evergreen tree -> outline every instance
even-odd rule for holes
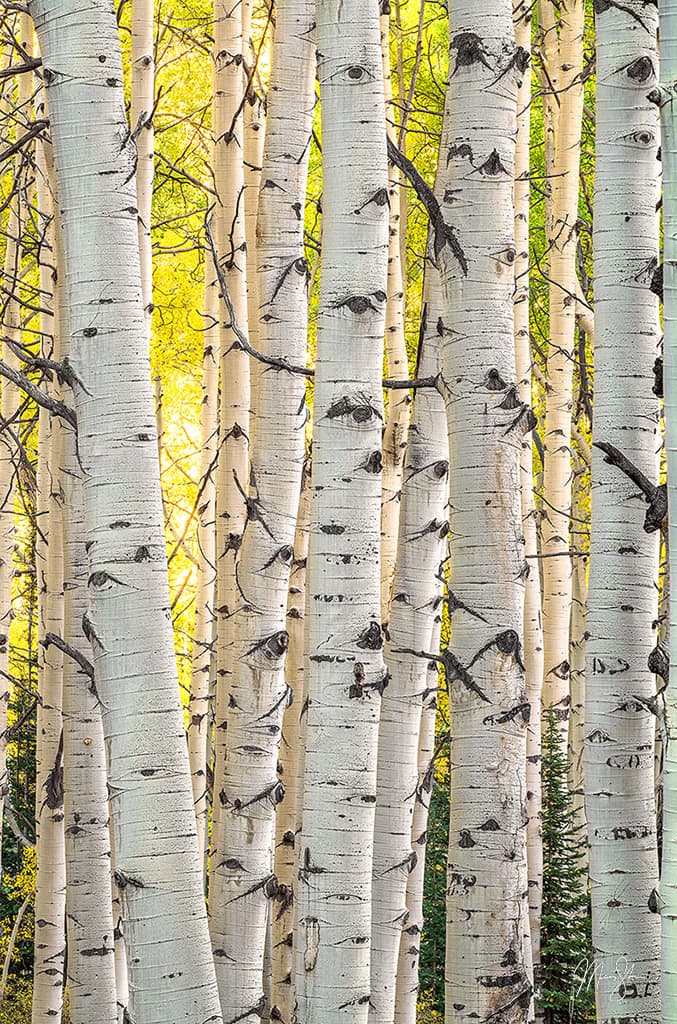
[[[546,717],[542,751],[542,770],[543,790],[542,823],[544,863],[543,885],[542,960],[539,1000],[547,1024],[577,1024],[594,1018],[594,975],[587,885],[585,865],[580,858],[581,845],[585,842],[584,828],[576,822],[576,814],[568,785],[568,763],[562,735],[558,729],[556,715],[548,710]]]

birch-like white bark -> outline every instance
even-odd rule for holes
[[[550,20],[546,33],[547,68],[556,88],[556,100],[548,104],[548,132],[553,132],[551,224],[548,234],[550,331],[547,364],[546,418],[544,437],[543,507],[541,533],[543,592],[544,675],[543,694],[544,706],[552,709],[560,722],[566,743],[570,703],[569,682],[569,632],[571,601],[571,560],[569,554],[569,530],[571,511],[571,416],[574,355],[577,233],[581,124],[583,100],[583,52],[584,0],[564,0],[559,6],[559,40],[552,23],[553,4],[548,2]]]
[[[412,822],[412,846],[417,856],[416,862],[408,875],[406,896],[407,920],[401,935],[397,973],[394,1024],[416,1024],[418,1005],[420,944],[424,926],[423,906],[428,814],[434,779],[435,731],[437,712],[436,696],[438,687],[439,667],[437,662],[429,661],[427,665],[426,682],[427,697],[423,704],[419,736],[417,793]],[[431,638],[430,652],[438,652],[440,644],[440,630],[438,622]]]
[[[135,148],[124,113],[120,43],[111,0],[86,0],[75,7],[67,0],[33,0],[31,6],[40,44],[54,146],[70,320],[70,359],[76,375],[75,398],[78,421],[78,452],[84,475],[85,533],[88,558],[90,611],[85,627],[93,649],[103,719],[114,829],[116,877],[121,890],[130,974],[130,1017],[138,1024],[221,1021],[202,893],[202,866],[198,854],[189,767],[174,656],[157,447],[141,289],[134,176]]]
[[[543,645],[540,578],[534,488],[532,434],[528,432],[522,442],[520,465],[522,524],[529,573],[525,584],[524,618],[524,658],[527,700],[531,710],[527,731],[526,768],[526,794],[529,924],[533,978],[538,982],[540,963],[540,928],[542,897],[543,856],[540,818],[541,804],[541,699],[543,675]],[[515,155],[515,275],[514,320],[516,369],[520,400],[529,406],[532,400],[532,366],[529,313],[529,233],[530,185],[531,73],[526,71],[517,93],[517,131]],[[526,54],[531,50],[532,5],[526,0],[520,0],[514,11],[515,42]]]
[[[64,841],[64,775],[62,720],[62,680],[63,658],[59,651],[45,648],[42,642],[50,631],[61,633],[63,626],[63,568],[62,535],[63,492],[61,475],[63,424],[42,408],[39,415],[35,560],[38,583],[38,708],[36,730],[36,875],[32,1018],[33,1024],[58,1023],[62,1014],[65,947],[65,903],[66,887]],[[53,184],[49,172],[51,157],[44,143],[36,148],[36,199],[43,241],[39,269],[41,305],[52,313],[41,316],[42,350],[47,357],[60,358],[60,328],[56,287],[59,265],[53,216]],[[33,30],[31,24],[25,27],[24,38],[32,42]],[[54,381],[48,388],[58,398],[58,385]],[[22,101],[26,101],[26,81],[21,82]],[[16,342],[21,342],[20,321],[17,321]],[[19,239],[25,227],[17,220]],[[19,433],[19,422],[13,427]]]
[[[256,363],[252,367],[256,404],[250,430],[251,465],[245,524],[236,560],[237,592],[230,613],[234,639],[232,669],[224,688],[227,747],[222,784],[215,791],[221,806],[218,826],[213,833],[212,871],[220,875],[220,905],[211,908],[213,937],[219,958],[219,981],[224,1018],[229,1021],[254,1021],[263,1006],[262,975],[269,905],[278,885],[272,869],[276,806],[284,791],[277,774],[282,718],[289,693],[283,669],[288,642],[285,618],[305,445],[305,377]],[[308,0],[288,0],[277,8],[257,230],[259,315],[258,344],[265,356],[283,359],[294,366],[305,364],[307,337],[307,266],[304,255],[304,210],[315,78],[314,5]]]
[[[389,392],[383,443],[383,483],[381,525],[381,571],[382,617],[384,623],[388,623],[398,540],[401,489],[407,439],[410,399],[409,391],[396,389]],[[385,337],[385,351],[388,377],[405,380],[408,376],[408,365],[404,324],[405,300],[405,286],[401,248],[400,222],[401,188],[400,173],[393,163],[389,163],[389,240]],[[380,4],[381,14],[380,19],[387,134],[395,143],[397,138],[392,91],[390,61],[390,20],[389,5]]]
[[[532,993],[529,971],[526,841],[524,811],[527,724],[530,716],[522,651],[526,567],[520,499],[520,456],[522,436],[534,425],[530,408],[519,399],[515,366],[513,301],[515,248],[513,193],[517,90],[529,56],[515,44],[511,2],[464,0],[450,7],[450,73],[445,115],[450,132],[442,207],[448,229],[440,249],[446,305],[440,324],[450,452],[450,526],[452,542],[451,642],[444,656],[453,728],[450,759],[452,792],[447,883],[446,1019],[450,1024],[489,1019],[526,1021]]]
[[[118,1011],[116,991],[114,919],[111,898],[111,862],[105,751],[101,707],[95,683],[70,656],[63,658],[64,821],[66,846],[67,981],[70,1017],[74,1024],[118,1024]],[[64,429],[62,482],[63,504],[64,641],[89,659],[90,649],[81,629],[88,609],[87,590],[88,575],[83,514],[83,480],[79,469],[74,431]]]
[[[197,538],[198,576],[195,602],[196,606],[187,735],[199,848],[204,854],[206,850],[208,821],[207,768],[208,735],[210,730],[209,700],[216,684],[212,677],[213,656],[216,543],[215,525],[216,467],[218,445],[218,291],[213,281],[214,271],[211,255],[208,251],[205,256],[205,266],[202,398],[200,410],[200,493],[197,510],[198,518]]]
[[[387,680],[382,651],[379,566],[383,405],[381,383],[388,249],[388,189],[383,80],[377,0],[320,0],[317,6],[319,71],[323,126],[323,239],[314,416],[311,531],[308,567],[308,701],[298,899],[297,1021],[306,1024],[349,1019],[352,1024],[367,1024],[370,985],[371,878],[380,696]]]
[[[291,1021],[295,999],[293,943],[294,939],[297,880],[297,838],[300,828],[305,706],[304,669],[304,631],[306,596],[306,570],[309,534],[310,500],[310,465],[306,462],[302,480],[294,548],[294,563],[291,570],[287,614],[287,628],[289,639],[285,670],[291,701],[284,713],[279,761],[281,779],[284,786],[284,797],[276,809],[274,872],[277,879],[277,889],[272,910],[272,1006],[276,1007],[282,1021]]]
[[[599,443],[616,445],[652,482],[658,478],[658,401],[652,392],[654,363],[660,339],[657,298],[650,288],[658,257],[660,176],[658,109],[648,94],[657,89],[657,8],[632,0],[619,7],[597,6],[596,147],[594,245],[595,295],[595,389],[592,467],[592,515],[587,624],[587,670],[585,712],[585,809],[588,822],[593,942],[595,956],[597,1020],[606,1023],[628,1016],[646,1024],[660,1017],[660,920],[650,899],[658,881],[654,780],[655,680],[646,662],[654,645],[653,628],[657,613],[658,533],[647,534],[643,527],[644,503],[633,483],[605,462]]]
[[[139,250],[144,311],[148,332],[151,324],[153,306],[151,221],[154,169],[154,129],[153,120],[155,99],[154,26],[154,0],[132,0],[131,29],[131,126],[136,135],[137,162],[136,169]]]
[[[227,791],[225,787],[226,737],[231,685],[237,670],[235,658],[234,613],[241,600],[238,588],[236,563],[245,524],[249,478],[250,382],[249,359],[238,341],[224,295],[219,304],[219,351],[220,369],[219,456],[216,485],[216,615],[216,696],[215,701],[213,814],[210,853],[209,902],[210,928],[222,1009],[227,1022],[238,1015],[231,1007],[240,1004],[239,988],[230,983],[241,950],[249,944],[246,934],[239,935],[236,953],[227,932],[227,907],[233,893],[228,892],[229,862],[233,860],[224,844]],[[215,235],[220,272],[227,287],[239,330],[247,332],[246,255],[243,196],[243,140],[242,107],[245,78],[242,59],[242,10],[239,0],[215,0],[213,9],[214,25],[213,77],[213,168],[217,198],[214,211]]]
[[[437,389],[420,389],[415,397],[404,469],[398,546],[385,657],[390,679],[381,701],[374,842],[370,1022],[394,1024],[397,968],[403,930],[408,927],[407,892],[408,877],[422,855],[411,829],[418,799],[419,743],[422,709],[428,703],[429,663],[420,652],[438,653],[430,647],[436,618],[440,615],[440,593],[445,545],[448,529],[448,445],[444,401]],[[439,372],[441,339],[437,326],[444,309],[439,272],[430,264],[426,269],[418,375],[433,376]]]

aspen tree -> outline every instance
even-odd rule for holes
[[[258,349],[259,304],[258,296],[257,219],[266,122],[265,99],[260,95],[254,70],[257,59],[251,34],[252,24],[252,0],[244,0],[242,10],[243,51],[247,73],[247,85],[243,116],[244,190],[245,230],[247,254],[247,297],[249,342]]]
[[[611,1021],[631,1014],[636,1021],[656,1021],[660,1013],[660,919],[651,909],[651,895],[658,883],[653,751],[655,682],[646,662],[653,646],[653,624],[657,614],[658,536],[643,529],[643,501],[633,483],[605,461],[600,445],[614,444],[651,480],[658,479],[658,403],[652,391],[652,370],[660,337],[657,296],[650,289],[658,255],[658,206],[660,178],[658,110],[651,94],[657,83],[657,9],[636,0],[620,8],[596,8],[597,49],[594,256],[595,282],[595,393],[592,466],[592,516],[587,625],[587,670],[585,712],[585,809],[588,821],[593,942],[596,966],[596,1000],[598,1021]],[[624,962],[632,965],[631,974],[618,967]]]
[[[70,1017],[74,1024],[116,1024],[118,1017],[116,992],[114,923],[112,902],[109,896],[111,881],[105,751],[101,709],[94,679],[87,674],[87,646],[82,631],[82,623],[87,614],[87,566],[82,506],[83,486],[78,464],[74,432],[69,430],[64,439],[63,484],[64,640],[74,652],[86,651],[84,668],[69,655],[63,659],[64,824],[66,841],[67,981]]]
[[[54,148],[70,322],[70,352],[78,426],[78,451],[83,473],[90,612],[84,626],[93,649],[97,683],[102,709],[114,830],[116,878],[121,889],[130,973],[130,1017],[138,1024],[164,1024],[181,1021],[221,1022],[202,894],[202,868],[197,847],[189,768],[174,657],[156,436],[141,293],[134,174],[134,146],[124,113],[120,47],[113,5],[109,0],[90,0],[75,7],[66,0],[33,0],[32,9],[41,50]]]
[[[262,1006],[261,982],[269,906],[277,888],[271,860],[275,831],[275,808],[283,793],[277,774],[282,715],[289,695],[283,667],[288,643],[286,620],[288,589],[305,446],[305,380],[302,375],[257,362],[251,366],[256,404],[250,430],[250,482],[245,524],[236,560],[238,592],[231,612],[234,635],[232,671],[225,683],[227,748],[222,786],[217,792],[221,808],[214,846],[224,853],[212,859],[212,869],[221,875],[220,905],[211,908],[222,1008],[226,1020],[253,1020]],[[307,0],[288,0],[276,8],[276,27],[271,56],[271,76],[257,228],[258,293],[260,305],[258,343],[264,357],[303,367],[306,358],[307,312],[307,266],[304,255],[304,204],[314,96],[315,58],[313,4]]]
[[[537,980],[540,960],[540,930],[543,860],[540,820],[541,800],[541,733],[540,712],[543,675],[543,646],[540,577],[537,558],[538,550],[533,471],[532,435],[528,432],[523,441],[520,463],[522,522],[529,573],[526,580],[524,611],[524,657],[527,699],[531,710],[527,729],[526,794],[529,921],[533,972]],[[526,70],[517,93],[517,131],[515,157],[515,285],[514,318],[516,371],[520,398],[523,403],[531,404],[532,364],[529,316],[529,246],[531,73]],[[520,0],[514,11],[516,44],[527,54],[531,48],[531,4],[526,0]]]
[[[197,544],[198,571],[188,727],[188,742],[199,849],[206,851],[208,817],[207,780],[207,753],[210,724],[209,701],[214,688],[212,677],[213,654],[216,540],[215,525],[215,484],[218,443],[218,295],[210,252],[205,253],[205,265],[202,398],[200,408],[200,491],[197,510],[198,517]]]
[[[407,436],[410,396],[406,389],[394,389],[389,394],[383,441],[383,484],[381,530],[381,560],[382,616],[384,623],[388,623],[391,592],[395,568],[400,512],[400,497]],[[401,254],[400,211],[402,189],[399,171],[391,161],[389,167],[389,241],[385,338],[385,350],[388,376],[393,379],[406,379],[408,375],[408,364],[404,326],[405,296],[405,284],[403,272],[406,268],[406,255]],[[383,64],[387,136],[395,143],[397,136],[394,111],[390,65],[390,4],[381,0],[380,9],[381,43]]]
[[[13,617],[12,602],[12,584],[14,573],[15,530],[14,525],[15,435],[13,426],[19,405],[18,391],[6,378],[2,384],[0,413],[4,426],[0,433],[0,804],[0,839],[2,835],[5,800],[9,792],[9,778],[7,770],[7,739],[8,707],[10,699],[9,664],[10,629]],[[15,205],[11,204],[7,227],[7,241],[3,271],[4,281],[9,282],[15,278],[16,244],[19,223]],[[2,328],[3,338],[15,338],[19,332],[17,303],[9,299],[3,305]],[[17,369],[18,359],[8,346],[3,346],[3,358]],[[2,852],[0,843],[0,869],[2,865]]]
[[[448,529],[446,508],[448,499],[448,441],[446,436],[444,400],[436,389],[420,389],[415,397],[404,469],[398,547],[385,658],[390,678],[381,702],[374,843],[370,1021],[392,1024],[395,1015],[396,977],[401,939],[409,923],[406,900],[408,876],[422,855],[412,825],[419,794],[419,745],[422,709],[428,703],[429,663],[421,652],[438,653],[430,647],[439,611],[443,555]],[[435,376],[439,371],[441,339],[437,326],[444,309],[438,272],[432,265],[426,267],[419,376]]]
[[[297,1021],[301,1024],[338,1020],[344,1013],[354,1024],[367,1022],[370,985],[371,882],[379,704],[386,680],[380,620],[381,429],[383,421],[381,378],[388,249],[388,189],[383,80],[377,0],[320,0],[317,7],[320,92],[323,130],[323,239],[314,406],[312,502],[308,575],[307,631],[308,679],[302,828],[298,892]]]
[[[150,333],[153,305],[151,219],[154,171],[154,130],[153,119],[155,103],[154,20],[154,0],[132,0],[131,26],[131,127],[135,134],[137,154],[136,175],[139,249],[144,310],[147,328]]]
[[[45,637],[51,632],[61,633],[63,629],[63,558],[61,541],[63,504],[60,464],[62,445],[62,424],[42,408],[39,415],[37,522],[35,555],[38,580],[39,649],[38,654],[38,708],[36,730],[36,877],[32,1017],[33,1024],[59,1021],[62,1014],[65,947],[64,919],[66,888],[64,834],[64,779],[62,703],[63,654],[44,646]],[[38,204],[43,222],[44,246],[40,274],[42,301],[55,312],[53,276],[56,270],[55,239],[44,149],[41,145],[37,155],[38,183]],[[44,318],[43,347],[46,355],[58,357],[58,331],[53,330],[54,317]]]
[[[300,818],[303,759],[305,691],[304,686],[304,630],[306,595],[305,583],[309,533],[310,499],[310,466],[307,461],[304,469],[294,545],[294,562],[291,570],[287,616],[289,643],[286,659],[286,678],[292,701],[284,712],[279,762],[281,779],[284,786],[284,797],[276,809],[276,822],[274,872],[277,880],[277,890],[273,907],[272,934],[272,1006],[276,1007],[282,1021],[291,1021],[295,997],[293,944],[295,919],[295,894],[297,890],[297,839]]]
[[[559,39],[551,22],[546,28],[546,67],[556,92],[555,100],[548,104],[549,131],[553,131],[550,229],[548,233],[549,265],[549,346],[547,360],[546,416],[544,438],[543,510],[541,522],[541,543],[543,558],[544,707],[554,708],[566,740],[570,704],[569,683],[569,631],[571,600],[571,560],[569,554],[569,527],[571,512],[571,417],[575,322],[576,260],[581,125],[583,98],[583,50],[584,0],[564,0],[559,6]]]
[[[677,579],[677,1],[660,0],[659,9],[661,72],[660,100],[661,104],[661,142],[663,181],[664,279],[664,311],[663,372],[668,501],[668,553],[670,579]],[[662,939],[661,974],[662,1024],[675,1024],[677,1020],[677,844],[674,839],[677,834],[677,684],[674,667],[677,663],[677,588],[672,584],[669,599],[670,628],[669,632],[671,679],[666,693],[665,726],[667,744],[664,754],[663,795],[663,838],[659,898],[656,904],[661,913]]]
[[[419,735],[418,778],[416,796],[412,822],[412,845],[416,855],[416,862],[408,875],[406,896],[407,918],[401,934],[397,973],[394,1024],[416,1024],[419,984],[419,965],[420,943],[424,925],[423,906],[428,815],[434,777],[435,732],[437,709],[437,696],[439,667],[437,662],[430,660],[427,664],[426,698],[423,703]],[[430,644],[431,652],[438,651],[440,644],[440,628],[437,622]]]
[[[226,989],[230,969],[227,937],[224,933],[224,916],[230,895],[227,890],[229,852],[223,847],[225,786],[226,736],[230,684],[236,670],[234,655],[234,612],[241,599],[237,586],[236,563],[245,523],[249,471],[248,444],[250,424],[250,362],[236,334],[234,320],[241,331],[247,332],[246,245],[244,226],[242,112],[244,84],[242,61],[242,12],[239,0],[215,0],[213,10],[213,167],[216,199],[213,217],[219,281],[219,356],[220,372],[219,451],[216,485],[216,686],[214,730],[214,797],[210,855],[209,900],[210,927],[219,991],[226,1007],[239,995]],[[225,1009],[226,1021],[236,1016]],[[222,284],[229,292],[224,296]]]
[[[0,411],[2,426],[0,436],[0,872],[2,867],[2,835],[5,800],[9,791],[9,778],[7,770],[7,739],[8,707],[10,698],[9,661],[11,623],[13,618],[12,599],[12,582],[14,577],[15,525],[14,511],[17,446],[17,421],[20,405],[18,389],[5,378],[2,384]],[[2,328],[2,357],[14,371],[19,368],[19,359],[14,350],[6,342],[21,343],[21,317],[17,293],[21,260],[20,238],[22,229],[19,174],[20,166],[17,159],[13,186],[14,194],[10,199],[5,235],[6,241],[2,276],[9,293],[3,299],[0,321]],[[31,53],[32,27],[28,15],[21,15],[18,20],[19,34],[24,52]],[[23,75],[20,80],[18,97],[20,108],[30,101],[30,75]],[[11,99],[3,94],[0,98],[2,102],[2,113],[10,113]]]
[[[451,642],[444,656],[453,731],[450,756],[452,793],[447,884],[446,1021],[494,1020],[525,1021],[532,996],[528,935],[527,875],[524,815],[526,732],[530,715],[522,656],[525,566],[520,499],[520,455],[522,435],[534,424],[530,408],[520,399],[516,382],[513,303],[515,250],[513,193],[517,87],[528,64],[528,53],[515,45],[511,3],[464,1],[450,8],[450,73],[445,114],[450,133],[443,187],[444,238],[439,240],[446,303],[440,325],[450,453],[450,526],[452,541],[452,567],[450,588]]]

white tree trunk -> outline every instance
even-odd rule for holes
[[[224,688],[227,747],[222,786],[216,791],[221,807],[218,827],[213,833],[212,871],[220,875],[220,905],[211,907],[213,939],[219,954],[219,983],[225,1020],[253,1021],[262,1008],[262,975],[269,902],[277,890],[271,861],[275,830],[275,808],[284,790],[276,777],[282,720],[288,693],[283,666],[288,643],[286,620],[288,589],[305,446],[305,377],[255,362],[251,369],[256,403],[250,429],[250,484],[245,525],[236,561],[238,592],[231,613],[234,633],[233,668]],[[257,232],[258,288],[260,307],[257,344],[264,355],[302,367],[306,361],[307,321],[307,266],[304,255],[304,211],[315,77],[314,9],[309,0],[287,0],[277,8]]]
[[[527,700],[531,710],[527,729],[526,794],[529,924],[533,980],[538,981],[540,961],[540,927],[542,900],[543,857],[540,819],[541,803],[541,699],[543,675],[543,646],[540,577],[534,492],[532,436],[530,432],[523,438],[520,463],[522,523],[528,569],[525,591],[524,616],[524,658]],[[514,319],[516,369],[520,400],[529,406],[532,400],[532,364],[529,313],[530,259],[529,250],[531,87],[531,74],[527,70],[518,89],[517,102],[517,132],[515,156],[515,276]],[[526,0],[519,0],[514,13],[516,44],[529,54],[531,48],[531,4]]]
[[[387,678],[382,653],[379,552],[381,495],[382,359],[388,251],[388,190],[383,81],[377,0],[320,0],[318,4],[319,72],[323,125],[323,248],[314,408],[311,533],[308,569],[308,702],[298,898],[297,1017],[299,1024],[325,1024],[345,1016],[354,1024],[367,1022],[370,985],[371,884],[379,703]]]
[[[526,1020],[533,991],[529,976],[531,957],[524,940],[528,930],[526,842],[524,823],[526,735],[530,712],[526,691],[522,647],[526,569],[520,500],[520,455],[522,436],[534,424],[530,410],[520,399],[516,382],[513,303],[515,254],[513,191],[517,89],[529,55],[516,48],[509,0],[463,0],[450,9],[451,66],[445,114],[450,134],[443,188],[443,214],[455,233],[440,240],[446,306],[441,322],[450,455],[450,525],[452,541],[451,648],[444,654],[453,730],[450,759],[452,793],[447,884],[446,1018],[449,1023],[496,1018],[512,1022]]]
[[[429,661],[427,665],[426,688],[427,697],[423,704],[419,735],[417,794],[412,821],[412,845],[418,857],[408,877],[406,895],[407,919],[401,935],[397,973],[394,1024],[416,1024],[419,983],[419,966],[420,944],[424,926],[423,904],[425,872],[425,858],[429,805],[434,782],[435,731],[437,712],[436,696],[438,687],[439,667],[437,662]],[[430,653],[439,651],[440,641],[440,626],[437,622],[430,643]]]
[[[383,443],[383,480],[381,526],[381,587],[382,621],[388,624],[400,519],[400,501],[409,416],[410,394],[406,389],[394,389],[389,392]],[[408,364],[404,326],[405,298],[405,282],[403,276],[403,257],[401,253],[400,218],[401,190],[400,173],[393,163],[389,163],[389,241],[385,335],[385,351],[388,377],[395,379],[406,379],[408,375]],[[395,122],[390,67],[390,13],[383,13],[383,4],[380,20],[387,133],[395,143],[397,135]]]
[[[422,852],[411,829],[418,798],[419,742],[422,710],[428,700],[429,663],[420,653],[426,651],[437,654],[430,646],[439,614],[440,592],[448,524],[448,446],[444,400],[436,389],[420,389],[415,396],[403,478],[399,538],[385,657],[390,679],[382,699],[379,732],[377,795],[374,840],[370,1021],[393,1024],[395,1012],[396,978],[401,936],[409,923],[406,898],[409,872],[413,871]],[[431,265],[427,267],[422,318],[422,347],[417,374],[432,377],[439,372],[441,338],[436,327],[444,310],[439,272]]]
[[[593,941],[595,954],[597,1020],[604,1023],[628,1016],[641,1023],[658,1020],[660,1013],[660,918],[651,910],[651,895],[658,882],[653,755],[655,682],[646,662],[654,645],[653,628],[657,613],[658,533],[647,534],[643,528],[645,506],[636,486],[606,461],[598,443],[616,445],[652,482],[658,478],[658,403],[652,392],[652,369],[660,338],[657,299],[650,286],[658,255],[659,129],[657,105],[646,97],[657,86],[657,10],[639,0],[631,0],[621,8],[597,9],[596,150],[594,241],[595,294],[595,391],[592,468],[592,514],[587,625],[587,674],[585,724],[585,808],[588,821]]]
[[[218,982],[226,1021],[232,1021],[231,1003],[239,1001],[238,991],[230,986],[231,972],[240,950],[234,955],[225,924],[230,895],[227,890],[229,852],[223,848],[225,803],[226,730],[231,679],[236,671],[234,648],[234,612],[241,599],[237,585],[236,562],[244,531],[249,473],[248,444],[250,425],[250,363],[234,332],[232,320],[222,294],[219,309],[220,406],[219,413],[219,458],[216,483],[216,696],[215,701],[213,814],[210,853],[209,900],[210,928]],[[247,332],[246,243],[244,231],[242,105],[244,81],[242,62],[242,10],[238,0],[214,0],[213,101],[213,168],[217,198],[214,211],[215,235],[220,271],[226,284],[239,330]],[[240,935],[239,945],[247,941]]]
[[[135,154],[124,112],[120,44],[111,0],[87,0],[76,8],[67,0],[33,0],[32,8],[41,49],[49,106],[64,244],[78,428],[78,452],[85,479],[84,494],[91,612],[85,626],[93,649],[103,717],[114,828],[116,876],[122,891],[125,931],[130,971],[131,1017],[135,1024],[167,1024],[180,1021],[221,1022],[202,894],[202,868],[197,847],[189,767],[174,657],[156,436],[141,293],[134,177]]]
[[[137,158],[136,175],[139,249],[143,303],[147,328],[150,333],[153,306],[151,221],[154,169],[154,129],[153,120],[155,97],[154,31],[154,0],[132,0],[131,29],[131,129],[137,133],[136,140]]]
[[[279,761],[281,779],[284,786],[284,797],[276,810],[276,824],[274,870],[278,885],[273,906],[272,935],[272,1005],[276,1007],[283,1022],[292,1021],[295,992],[293,940],[295,928],[295,894],[297,890],[297,839],[300,822],[304,733],[304,653],[306,589],[305,583],[309,533],[310,501],[310,467],[308,462],[304,469],[294,545],[294,563],[291,570],[287,616],[289,643],[286,660],[286,678],[291,694],[291,702],[284,713]]]
[[[543,558],[544,707],[554,709],[566,743],[570,704],[569,681],[569,634],[571,595],[571,560],[569,554],[569,530],[571,511],[571,414],[574,355],[577,231],[581,122],[583,99],[582,77],[584,12],[584,0],[567,0],[559,6],[559,47],[555,45],[556,33],[551,27],[547,33],[548,71],[555,74],[556,102],[549,103],[548,130],[554,129],[554,149],[552,169],[552,221],[548,235],[550,332],[547,365],[546,417],[544,439],[543,511],[541,525],[541,546]]]
[[[199,848],[203,855],[206,850],[208,820],[207,769],[207,754],[210,725],[210,698],[215,685],[212,675],[213,658],[216,543],[215,513],[216,479],[216,464],[218,448],[218,291],[213,281],[214,273],[211,255],[208,251],[205,256],[203,375],[200,414],[201,451],[200,456],[200,492],[197,511],[198,515],[197,544],[198,570],[195,625],[193,641],[191,684],[187,735]]]
[[[64,821],[66,845],[67,980],[70,1016],[73,1024],[117,1024],[118,1010],[116,995],[114,922],[111,889],[111,865],[104,737],[100,705],[95,684],[70,656],[63,658],[63,736],[65,785],[64,800]],[[63,523],[64,641],[90,658],[90,650],[82,631],[83,618],[87,612],[87,567],[83,513],[83,485],[78,465],[75,434],[70,431],[65,435],[62,480],[64,503]]]

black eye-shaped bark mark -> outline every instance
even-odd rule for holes
[[[294,551],[292,545],[284,545],[278,549],[266,563],[261,567],[264,569],[268,568],[276,562],[286,565],[290,565],[293,560]]]
[[[275,285],[272,296],[266,306],[275,301],[280,291],[290,274],[295,273],[305,279],[305,284],[309,281],[310,277],[308,265],[306,259],[302,257],[293,261],[286,266],[282,272]]]
[[[481,614],[472,609],[459,598],[450,590],[448,590],[447,605],[450,617],[458,610],[464,611],[468,614],[477,619],[486,623],[487,621]]]
[[[531,56],[528,50],[521,46],[517,46],[511,62],[511,65],[517,69],[522,75],[526,72],[530,65],[531,61]]]
[[[373,620],[356,641],[358,647],[371,650],[380,650],[382,646],[382,633],[381,624]]]
[[[524,702],[499,714],[489,715],[482,720],[484,725],[504,724],[515,719],[520,714],[525,724],[530,721],[531,711],[531,706],[529,702]]]
[[[461,830],[458,845],[461,848],[466,849],[474,847],[476,844],[472,838],[469,830]]]
[[[669,671],[670,663],[668,650],[660,641],[649,654],[647,664],[649,671],[659,676],[667,683],[669,676]]]
[[[621,137],[621,140],[631,145],[639,147],[648,147],[656,142],[656,134],[648,130],[640,130],[642,131],[631,132],[626,135]]]
[[[495,646],[499,653],[506,655],[512,655],[521,670],[525,670],[521,655],[521,643],[517,632],[511,629],[508,629],[498,634],[482,647],[474,656],[468,666],[470,668],[491,648]]]
[[[648,55],[643,55],[627,66],[626,73],[629,78],[642,86],[650,79],[655,76],[655,71],[653,63],[651,59]]]
[[[497,149],[494,149],[485,161],[477,168],[478,172],[486,176],[494,177],[502,174],[507,175],[510,173],[503,163]]]
[[[452,76],[462,67],[468,67],[479,62],[489,69],[490,65],[486,59],[487,55],[482,39],[474,32],[463,32],[456,35],[450,43],[450,49],[456,51],[455,65]]]
[[[345,307],[356,315],[360,316],[366,313],[370,310],[374,312],[379,312],[379,306],[375,302],[381,305],[387,301],[387,296],[385,292],[378,290],[368,295],[356,295],[340,300],[333,305],[333,309],[340,309]]]
[[[649,286],[652,293],[658,296],[661,301],[663,301],[664,275],[663,264],[657,264],[653,272]]]
[[[109,591],[117,584],[122,586],[126,586],[125,582],[113,576],[104,570],[100,570],[92,573],[88,580],[88,586],[97,592]]]
[[[514,410],[522,407],[523,404],[520,400],[517,387],[514,385],[510,385],[507,390],[506,394],[502,401],[498,404],[498,408],[505,410]]]
[[[459,158],[463,159],[468,158],[472,164],[473,158],[473,154],[472,147],[466,143],[464,143],[451,145],[447,154],[447,167],[452,159]]]
[[[260,793],[256,794],[250,799],[246,801],[242,801],[238,798],[232,801],[232,808],[237,811],[245,810],[254,805],[263,801],[267,801],[274,807],[278,805],[284,799],[285,789],[281,781],[276,780],[272,783],[263,789]],[[226,802],[225,806],[228,802],[226,797]]]
[[[484,385],[487,391],[504,391],[508,386],[502,378],[499,372],[496,368],[491,368],[487,373],[484,380]]]
[[[281,630],[259,641],[246,651],[245,658],[256,652],[261,651],[265,658],[272,661],[280,658],[287,652],[289,641],[289,636],[286,630]]]
[[[364,668],[361,662],[356,662],[353,669],[354,680],[349,689],[349,697],[352,699],[360,698],[364,696],[370,697],[369,691],[375,690],[381,697],[390,680],[390,674],[385,670],[373,683],[367,683]],[[362,643],[358,646],[365,646]]]
[[[350,416],[357,424],[368,423],[375,417],[382,421],[383,417],[378,409],[374,408],[369,397],[362,394],[354,396],[343,396],[332,404],[325,415],[330,419]]]
[[[445,670],[445,674],[448,688],[455,682],[459,682],[469,691],[474,693],[484,701],[490,703],[489,699],[482,689],[477,684],[470,673],[454,654],[448,648],[441,655],[441,660]]]
[[[382,470],[382,454],[380,450],[376,450],[370,454],[361,467],[367,472],[373,474],[379,474]]]
[[[378,190],[357,209],[354,212],[358,214],[369,205],[372,203],[379,207],[389,206],[390,203],[387,189],[383,188]]]
[[[97,647],[102,651],[105,649],[101,640],[96,631],[96,629],[87,611],[82,615],[82,629],[85,637],[93,647]]]
[[[299,868],[298,875],[299,879],[307,883],[311,875],[316,874],[321,874],[326,873],[326,869],[312,863],[310,849],[305,846],[303,857],[303,866]]]

